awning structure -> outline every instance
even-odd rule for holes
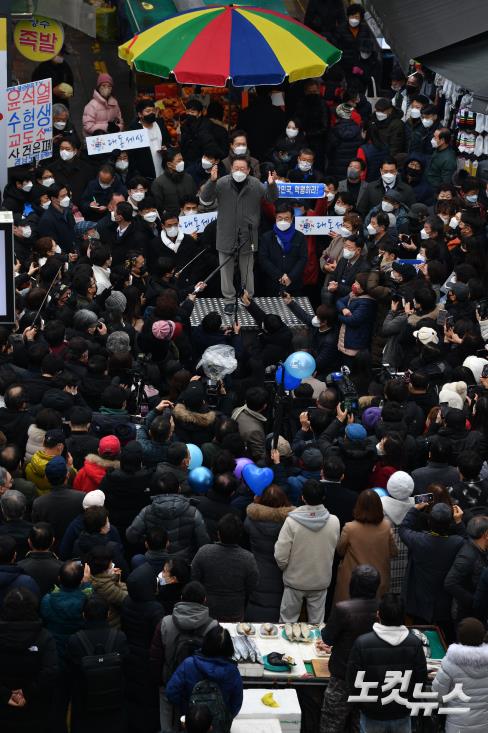
[[[484,0],[364,0],[365,8],[370,12],[393,51],[398,58],[403,69],[407,69],[410,59],[415,59],[454,82],[472,91],[484,108],[488,99],[488,78],[485,71],[488,67],[488,2]]]

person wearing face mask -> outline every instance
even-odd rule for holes
[[[14,253],[16,258],[20,261],[23,270],[27,271],[32,258],[32,247],[37,237],[36,216],[31,214],[27,219],[22,214],[16,213],[13,216]]]
[[[133,176],[127,183],[128,195],[127,199],[133,208],[135,214],[138,210],[139,205],[144,199],[148,192],[148,181],[144,178],[140,176]]]
[[[322,302],[326,303],[330,303],[334,302],[350,293],[351,287],[359,273],[369,271],[369,266],[366,257],[362,255],[363,243],[358,234],[354,235],[351,234],[344,236],[344,243],[342,255],[332,273],[327,288],[327,293],[322,292]]]
[[[283,296],[284,303],[288,306],[295,316],[308,326],[311,337],[311,351],[316,361],[316,369],[315,378],[324,380],[328,374],[339,366],[339,356],[337,348],[338,327],[336,308],[332,305],[319,305],[313,317],[303,310],[287,291]]]
[[[79,155],[79,148],[76,139],[72,137],[64,136],[59,146],[59,156],[50,163],[50,169],[58,183],[65,186],[69,186],[75,204],[79,205],[83,193],[87,185],[93,178],[96,172],[94,167],[91,162],[84,159]]]
[[[30,208],[34,193],[33,190],[34,185],[33,180],[33,175],[25,170],[19,170],[14,168],[9,176],[10,180],[5,187],[3,193],[3,207],[15,213],[23,214],[25,207]]]
[[[60,53],[53,58],[42,62],[33,70],[31,77],[31,81],[39,81],[47,78],[51,78],[52,90],[52,103],[62,103],[64,106],[69,107],[69,89],[66,85],[71,86],[71,96],[73,93],[74,79],[72,70],[65,58],[67,48],[63,45]]]
[[[151,187],[151,192],[157,204],[158,210],[160,214],[166,210],[179,210],[182,202],[186,197],[192,197],[196,195],[196,186],[192,177],[185,169],[185,162],[179,148],[169,148],[165,153],[165,164],[163,173],[154,180]]]
[[[439,128],[435,130],[431,139],[431,144],[433,148],[433,153],[427,168],[426,175],[428,182],[435,188],[439,186],[443,183],[450,183],[453,175],[457,169],[457,160],[456,153],[450,146],[452,136],[450,130],[446,128]]]
[[[328,163],[327,172],[341,179],[347,174],[349,162],[355,155],[358,148],[362,143],[361,128],[352,118],[354,107],[345,103],[337,106],[336,111],[337,122],[330,130],[327,143],[327,149]]]
[[[431,186],[425,177],[425,165],[424,156],[417,153],[409,155],[405,161],[402,176],[403,181],[409,185],[413,190],[417,201],[431,207],[434,200],[434,192]]]
[[[107,210],[107,206],[113,194],[116,193],[127,196],[127,189],[121,182],[112,165],[107,163],[100,166],[97,177],[89,182],[80,200],[80,209],[85,217],[89,220],[97,221],[103,217]]]
[[[323,173],[315,168],[315,161],[316,157],[314,151],[309,148],[301,148],[298,154],[296,166],[288,171],[287,178],[292,182],[298,182],[315,183],[324,182],[324,178]]]
[[[60,247],[64,255],[74,251],[75,231],[75,220],[71,210],[71,198],[69,190],[66,186],[58,184],[54,184],[48,189],[48,193],[51,203],[48,209],[44,211],[39,221],[38,232],[38,237],[49,237],[55,240]]]
[[[108,162],[112,164],[119,178],[123,185],[127,186],[127,182],[129,181],[129,161],[128,152],[116,150],[112,152],[112,155]]]
[[[321,298],[322,302],[330,302],[330,296],[328,292],[328,285],[333,277],[338,263],[342,257],[344,247],[345,239],[357,235],[362,223],[361,217],[354,212],[350,211],[344,214],[342,224],[331,240],[330,244],[322,252],[319,262],[320,270],[325,273],[325,277],[321,293]]]
[[[362,271],[357,273],[353,280],[348,294],[337,300],[336,307],[340,324],[338,342],[338,351],[351,360],[361,351],[370,349],[377,305],[375,300],[368,293],[368,272]]]
[[[378,147],[383,147],[387,149],[389,155],[393,158],[399,154],[404,152],[406,143],[405,136],[405,127],[400,114],[392,105],[391,100],[384,98],[379,98],[375,105],[375,111],[367,131],[368,138]]]
[[[171,259],[175,271],[180,270],[192,260],[198,253],[202,251],[202,247],[197,243],[191,235],[185,234],[179,225],[178,211],[166,211],[161,216],[162,229],[159,236],[150,241],[147,248],[147,265],[150,272],[156,267],[159,258]],[[205,263],[205,256],[202,256],[186,269],[177,280],[178,288],[181,292],[186,289],[185,294],[191,291],[192,286],[209,274],[210,268]]]
[[[261,175],[259,160],[250,154],[246,133],[243,130],[237,129],[230,134],[230,144],[228,156],[222,160],[222,164],[227,174],[231,173],[233,159],[237,156],[246,156],[250,162],[250,171],[252,175],[259,179]]]
[[[78,148],[81,144],[81,143],[78,133],[70,117],[69,110],[65,103],[54,103],[52,109],[53,133],[53,155],[57,154],[59,150],[59,146],[64,136],[68,135],[74,138],[77,142]]]
[[[96,295],[100,295],[106,288],[111,288],[110,276],[112,259],[110,249],[106,244],[99,244],[98,246],[90,248],[90,261],[92,265],[93,274],[97,286]]]
[[[115,226],[115,236],[111,243],[112,259],[112,267],[125,264],[129,252],[138,246],[141,240],[141,236],[134,221],[132,206],[126,200],[116,204],[115,209],[111,211],[110,216]]]
[[[396,192],[398,198],[407,208],[416,203],[415,195],[411,187],[402,181],[398,175],[398,169],[396,161],[392,158],[388,157],[383,159],[380,168],[380,178],[367,184],[367,186],[358,199],[356,208],[360,214],[364,217],[375,207],[380,206],[385,194],[392,190]]]
[[[380,251],[384,251],[384,247],[388,244],[393,243],[393,239],[389,231],[390,227],[390,221],[388,215],[382,211],[378,211],[371,215],[369,222],[365,227],[368,237],[366,241],[367,253],[368,260],[373,264],[380,255]],[[386,257],[386,262],[390,263],[390,257]],[[385,271],[385,267],[382,269],[380,264],[380,271]],[[384,261],[380,259],[381,264]]]
[[[220,160],[220,152],[217,146],[213,142],[206,145],[205,146],[200,160],[189,165],[188,168],[188,172],[193,178],[198,189],[208,180],[211,169],[216,164],[218,168],[219,176],[225,175],[225,170]]]
[[[48,188],[55,183],[55,178],[53,173],[48,167],[44,168],[38,167],[35,174],[37,188],[46,191],[44,190]]]
[[[274,203],[278,197],[275,173],[269,172],[266,186],[250,174],[250,162],[245,156],[239,156],[233,159],[231,175],[217,179],[218,175],[217,167],[212,168],[210,179],[200,190],[200,200],[203,206],[216,205],[218,209],[216,247],[221,265],[228,260],[221,270],[221,290],[225,302],[224,310],[229,314],[233,312],[235,294],[234,277],[234,260],[230,256],[239,246],[239,270],[241,282],[252,296],[254,292],[253,258],[258,246],[258,228],[260,223],[263,198],[270,203]]]
[[[122,194],[112,194],[108,204],[106,214],[96,223],[96,229],[101,240],[105,243],[112,247],[115,246],[117,236],[116,232],[117,228],[116,222],[114,220],[114,214],[117,204],[126,200]]]
[[[486,214],[486,209],[480,200],[480,181],[476,178],[468,177],[462,181],[460,194],[463,207],[469,210],[473,210],[481,216],[484,217]]]
[[[397,191],[393,189],[384,194],[383,198],[380,204],[372,209],[365,218],[364,222],[366,231],[372,217],[380,213],[386,214],[389,219],[389,226],[388,228],[390,236],[394,237],[398,234],[408,234],[410,230],[409,209],[402,203]]]
[[[247,108],[239,110],[237,126],[240,130],[245,130],[248,146],[258,160],[262,161],[266,160],[266,154],[278,136],[285,126],[286,120],[285,113],[281,107],[273,104],[271,96],[274,92],[281,91],[279,87],[257,86],[254,94],[249,94],[249,104]]]
[[[181,125],[181,134],[180,143],[182,155],[189,167],[193,164],[198,164],[201,160],[205,149],[209,146],[215,145],[215,141],[212,134],[212,129],[209,122],[204,114],[204,108],[202,102],[195,98],[190,98],[186,104],[186,117]]]
[[[285,176],[287,170],[295,165],[299,150],[307,146],[306,136],[302,130],[300,121],[297,116],[296,118],[289,118],[286,124],[285,130],[279,135],[267,156],[267,159],[272,159],[283,173]]]
[[[374,39],[364,19],[365,13],[364,7],[358,3],[351,3],[346,9],[346,20],[341,23],[333,32],[329,41],[342,50],[341,66],[343,67],[347,78],[353,77],[353,71],[354,67],[359,66],[361,61],[360,49],[368,43],[372,44]]]
[[[276,205],[276,218],[274,228],[262,236],[259,241],[258,260],[259,269],[263,274],[264,290],[266,295],[275,296],[279,295],[283,288],[294,294],[301,292],[302,284],[302,277],[307,261],[307,244],[305,236],[295,229],[293,207],[286,202]]]
[[[149,139],[149,147],[136,148],[128,151],[130,175],[142,176],[150,181],[154,180],[163,173],[163,159],[162,155],[171,145],[171,137],[162,118],[159,117],[153,99],[149,98],[143,98],[136,105],[136,119],[130,124],[129,129],[145,129]]]
[[[352,203],[355,204],[363,192],[367,185],[363,178],[364,173],[366,166],[364,160],[357,158],[352,158],[348,163],[346,170],[346,178],[339,181],[338,189],[339,193],[346,192],[351,196]]]
[[[91,100],[85,107],[83,113],[83,130],[85,135],[101,134],[120,131],[124,129],[124,125],[121,111],[117,99],[112,96],[113,80],[111,76],[107,73],[103,73],[98,76],[95,89]]]
[[[406,114],[405,130],[406,138],[406,153],[422,152],[423,146],[428,134],[428,130],[422,123],[422,112],[429,103],[429,99],[423,95],[419,94],[414,96],[410,99],[410,105]]]
[[[156,205],[156,201],[152,196],[148,195],[138,204],[138,215],[135,219],[135,224],[138,231],[142,236],[139,247],[142,251],[147,252],[147,248],[152,240],[160,235],[162,225]]]

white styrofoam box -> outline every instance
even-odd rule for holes
[[[243,719],[235,718],[231,727],[231,733],[282,733],[280,722],[276,719],[269,719],[241,718]]]
[[[280,722],[282,733],[300,733],[301,719],[301,712],[296,691],[293,689],[264,689],[245,689],[242,707],[236,720],[255,718],[255,719],[276,720]],[[260,699],[269,692],[273,693],[274,700],[278,703],[279,707],[270,707],[265,705]]]

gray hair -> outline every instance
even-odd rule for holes
[[[8,471],[3,467],[0,467],[0,486],[4,486],[7,480]]]
[[[6,520],[12,520],[21,519],[25,513],[27,504],[26,497],[20,492],[16,490],[7,490],[2,496],[0,500],[0,504],[3,515]]]
[[[64,104],[60,103],[54,103],[52,107],[52,113],[53,117],[56,115],[64,114],[65,113],[69,115],[69,111],[67,107]]]
[[[488,516],[478,516],[480,515],[474,517],[468,522],[467,527],[467,532],[469,537],[474,540],[479,539],[488,531]]]

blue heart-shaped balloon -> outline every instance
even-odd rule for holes
[[[263,492],[274,480],[274,474],[272,469],[267,467],[261,468],[253,464],[247,464],[242,471],[242,476],[246,484],[255,495],[260,496]]]

